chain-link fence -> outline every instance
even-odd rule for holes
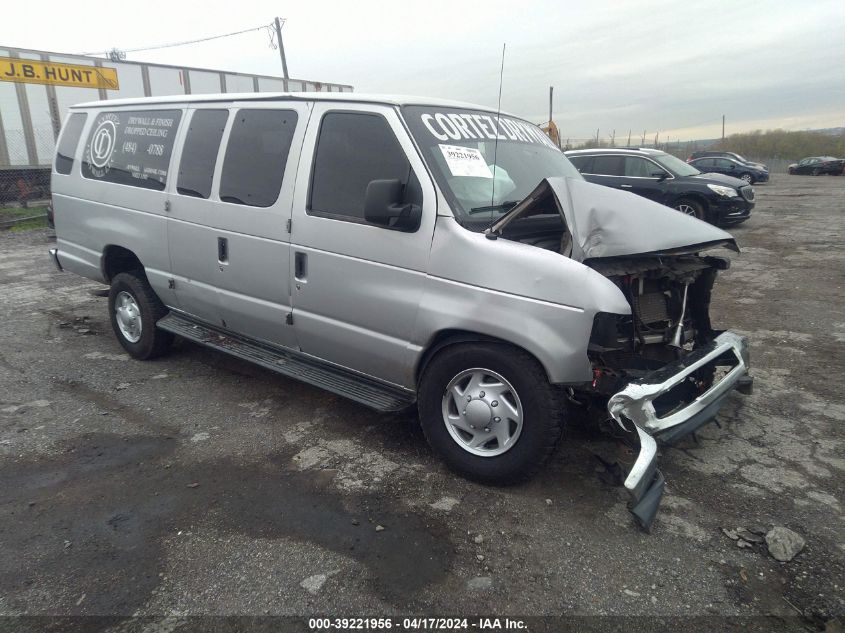
[[[0,230],[21,227],[43,226],[47,207],[50,200],[50,167],[55,147],[55,132],[50,124],[32,125],[30,135],[21,127],[15,127],[7,124],[0,139]]]
[[[47,210],[50,198],[50,170],[46,168],[19,168],[15,169],[0,169],[0,231],[17,228],[34,228],[46,225]]]

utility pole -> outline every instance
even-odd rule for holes
[[[550,125],[553,120],[553,86],[550,86],[549,93],[549,121]]]
[[[597,128],[596,139],[596,147],[600,147],[599,142],[599,135],[600,129]]]
[[[631,144],[631,130],[629,128],[629,130],[627,145],[629,148]]]
[[[285,54],[282,37],[280,20],[277,16],[274,20],[277,39],[283,71],[283,83],[284,91],[287,92],[289,88],[288,83],[289,78]]]
[[[722,140],[726,139],[725,138],[725,116],[723,113],[722,118]]]
[[[641,146],[644,147],[645,147],[646,141],[645,142],[646,136],[646,130],[643,131]]]
[[[610,145],[611,147],[615,147],[615,129],[612,131]]]

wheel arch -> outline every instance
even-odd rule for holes
[[[711,210],[711,204],[706,195],[693,191],[687,191],[680,194],[676,195],[668,206],[674,208],[681,200],[690,200],[699,203],[702,207],[706,219],[709,218]]]
[[[466,343],[488,343],[506,345],[521,351],[535,360],[549,379],[549,372],[540,359],[528,349],[505,339],[469,330],[457,329],[446,329],[435,333],[422,352],[416,365],[414,373],[415,384],[419,385],[420,378],[428,365],[437,353],[450,346]]]
[[[101,271],[106,282],[111,284],[111,280],[118,274],[123,272],[138,271],[144,272],[144,266],[140,259],[133,251],[124,247],[118,245],[110,244],[103,249],[103,253],[101,257]]]

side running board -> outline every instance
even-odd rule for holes
[[[278,373],[324,389],[380,411],[397,411],[414,404],[415,398],[412,392],[331,365],[292,351],[265,344],[199,323],[177,313],[171,312],[156,323],[159,328],[191,341],[253,363]]]

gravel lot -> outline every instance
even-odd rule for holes
[[[713,322],[751,337],[755,393],[748,398],[735,394],[715,424],[661,456],[668,489],[652,534],[639,533],[627,511],[623,491],[606,483],[593,452],[614,452],[614,444],[573,423],[548,468],[527,485],[503,489],[481,487],[450,474],[431,454],[411,415],[385,415],[185,342],[171,356],[147,363],[130,360],[111,333],[101,286],[53,269],[46,252],[53,234],[41,230],[0,236],[0,615],[358,615],[405,614],[709,616],[699,621],[721,629],[724,616],[777,616],[766,625],[781,630],[843,626],[830,620],[845,613],[845,405],[840,380],[845,371],[845,178],[776,176],[772,184],[757,186],[758,204],[750,221],[732,230],[743,250],[716,285]],[[806,547],[790,563],[775,562],[763,543],[740,548],[721,528],[786,526],[806,538]],[[146,622],[144,630],[180,630],[179,618]],[[105,620],[88,620],[85,630],[126,630]]]

